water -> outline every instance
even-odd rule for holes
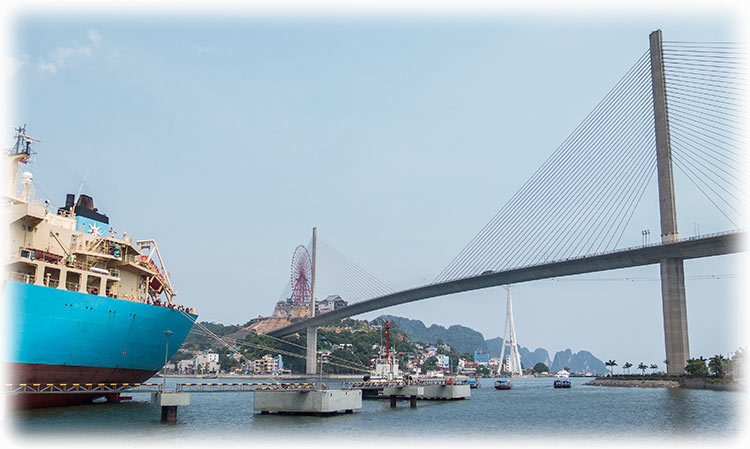
[[[482,388],[471,390],[471,399],[455,401],[419,401],[416,409],[409,408],[408,401],[399,401],[397,409],[391,409],[388,400],[364,400],[362,409],[354,413],[323,417],[275,415],[261,415],[253,412],[253,393],[192,393],[189,406],[179,408],[177,424],[160,424],[160,409],[149,404],[149,394],[134,394],[134,401],[117,404],[98,403],[91,405],[17,412],[7,418],[17,439],[60,438],[75,440],[93,437],[122,439],[131,442],[141,440],[201,440],[261,438],[309,438],[370,441],[374,437],[413,439],[424,443],[425,436],[462,439],[539,438],[670,440],[686,438],[692,440],[737,438],[744,432],[742,414],[744,394],[703,390],[648,388],[626,388],[582,386],[587,379],[571,377],[572,389],[552,389],[553,378],[514,379],[512,390],[498,391],[492,387],[493,379],[481,379]],[[168,388],[178,382],[192,382],[188,379],[167,379]],[[329,388],[337,388],[341,382],[327,381]]]

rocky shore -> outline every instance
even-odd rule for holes
[[[597,378],[585,383],[584,385],[597,386],[631,387],[652,388],[678,388],[681,386],[679,381],[663,380],[630,379],[617,379]]]
[[[610,378],[596,378],[582,385],[599,386],[626,387],[657,388],[678,388],[701,389],[707,389],[719,391],[745,391],[745,385],[743,382],[718,380],[699,378],[683,378],[679,380],[649,379],[632,379]]]

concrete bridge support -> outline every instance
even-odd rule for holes
[[[306,372],[308,375],[312,375],[316,374],[317,356],[317,327],[308,327],[306,336],[307,336],[306,366]]]
[[[662,243],[670,243],[678,240],[669,125],[661,30],[657,30],[650,34],[650,49],[654,114],[657,158],[657,169]],[[689,357],[689,352],[683,260],[674,258],[660,260],[661,278],[667,370],[670,375],[684,373],[684,368]]]
[[[306,374],[311,375],[316,374],[317,356],[317,327],[308,327],[306,331],[307,342],[306,359]],[[316,310],[315,304],[316,270],[317,244],[317,228],[313,227],[312,246],[312,258],[311,275],[312,273],[311,286],[310,316],[315,318]]]
[[[685,373],[684,368],[689,358],[689,349],[687,321],[685,287],[684,280],[684,268],[682,259],[665,259],[660,263],[661,273],[662,301],[667,365],[667,373],[672,374]]]

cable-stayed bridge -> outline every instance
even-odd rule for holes
[[[359,299],[358,303],[275,330],[268,335],[279,337],[304,330],[308,333],[308,372],[314,372],[318,326],[373,310],[439,296],[519,282],[660,263],[667,367],[669,373],[681,373],[689,356],[683,260],[741,252],[744,218],[743,175],[746,171],[743,98],[746,79],[743,54],[735,43],[662,42],[661,31],[651,33],[649,50],[640,56],[621,79],[532,176],[430,284],[395,292],[325,243],[318,248],[313,241],[313,262],[317,253],[329,257],[332,274],[359,280],[350,284],[349,298]],[[723,217],[726,232],[680,240],[677,228],[673,167],[677,168],[714,207],[709,213]],[[654,177],[657,183],[661,242],[623,249],[620,242]]]

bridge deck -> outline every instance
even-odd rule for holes
[[[664,259],[691,259],[723,255],[742,251],[742,242],[745,236],[745,231],[734,231],[721,234],[680,240],[672,243],[648,245],[600,254],[495,272],[415,288],[386,295],[354,304],[269,332],[269,336],[280,337],[299,332],[309,327],[316,327],[356,315],[397,305],[434,297],[504,285],[543,279],[655,264]]]

